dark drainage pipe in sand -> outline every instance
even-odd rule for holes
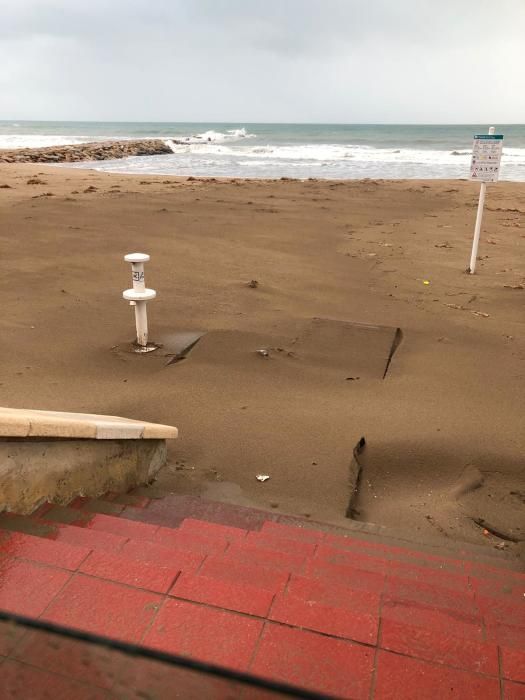
[[[355,507],[357,500],[361,477],[362,466],[359,460],[359,456],[363,451],[366,445],[365,437],[361,437],[354,447],[352,457],[349,468],[349,473],[350,497],[346,512],[346,517],[352,519],[359,514]]]

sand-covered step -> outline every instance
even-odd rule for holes
[[[156,522],[167,526],[176,527],[186,518],[192,518],[248,530],[258,530],[268,520],[277,520],[279,516],[274,513],[216,501],[212,501],[189,495],[176,495],[170,494],[162,498],[153,500],[149,504],[145,509],[125,508],[123,515],[131,518],[148,522]]]

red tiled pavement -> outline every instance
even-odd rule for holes
[[[199,573],[205,576],[216,578],[221,580],[237,582],[243,584],[255,586],[274,593],[283,590],[289,578],[289,574],[280,570],[250,563],[245,563],[232,559],[227,559],[224,557],[209,557],[205,561]]]
[[[457,611],[450,611],[438,610],[415,603],[407,603],[403,602],[393,603],[387,601],[383,604],[381,613],[383,618],[410,624],[433,631],[448,634],[452,629],[456,635],[469,640],[480,641],[484,639],[483,625],[480,619]]]
[[[132,642],[138,642],[153,619],[160,606],[162,598],[158,595],[114,583],[79,575],[76,575],[55,598],[42,617],[49,621],[87,631]]]
[[[211,605],[256,616],[266,617],[273,599],[273,593],[258,587],[229,581],[218,580],[214,578],[183,573],[177,580],[170,593],[173,596]]]
[[[179,600],[171,599],[165,603],[143,641],[145,645],[208,662],[214,663],[241,670],[246,670],[251,659],[261,632],[263,623],[256,619]]]
[[[481,612],[472,592],[463,593],[438,586],[430,583],[431,577],[428,582],[423,583],[395,577],[387,576],[384,592],[384,600],[394,602],[404,602],[418,604],[431,608],[463,612],[474,617],[481,618]]]
[[[154,539],[155,534],[160,527],[157,525],[152,525],[123,518],[97,513],[84,526],[85,528],[117,535],[128,538],[139,539]]]
[[[501,647],[500,650],[501,655],[502,675],[505,678],[514,681],[525,683],[525,647],[521,649],[514,649],[506,647]]]
[[[308,601],[288,595],[278,594],[275,599],[270,614],[270,619],[293,626],[307,629],[368,644],[375,644],[377,640],[378,620],[377,615],[365,614],[342,608],[335,607],[312,601]]]
[[[235,541],[244,540],[247,535],[247,531],[243,529],[190,518],[186,518],[179,527],[179,531],[190,534],[200,535],[207,537],[224,539],[228,541]]]
[[[60,542],[64,542],[76,546],[84,547],[92,549],[103,550],[117,553],[128,538],[109,533],[89,530],[81,527],[70,525],[55,524],[56,531],[50,539]]]
[[[374,556],[371,556],[358,550],[354,551],[344,550],[322,544],[317,548],[316,557],[327,563],[347,565],[356,569],[381,573],[383,574],[387,572],[389,562]]]
[[[181,571],[173,566],[161,566],[157,564],[135,560],[127,557],[106,552],[94,551],[83,563],[79,570],[83,573],[135,587],[160,593],[167,593]]]
[[[37,618],[46,608],[71,577],[71,573],[67,571],[6,557],[0,557],[0,608],[10,612]]]
[[[229,541],[225,538],[219,535],[215,538],[210,535],[197,534],[160,526],[154,538],[156,542],[165,546],[170,546],[185,549],[191,549],[191,551],[198,552],[204,555],[209,554],[218,554],[224,552],[229,545]]]
[[[116,670],[115,666],[116,654],[105,648],[42,631],[29,631],[24,639],[12,654],[13,658],[34,666],[43,668],[51,672],[66,675],[76,680],[92,684],[102,688],[111,688]]]
[[[199,553],[173,547],[169,547],[152,542],[148,542],[137,540],[129,540],[122,548],[120,553],[124,556],[133,558],[142,561],[150,562],[162,566],[166,566],[187,571],[194,571],[200,566],[204,559],[204,555]]]
[[[224,556],[229,559],[270,567],[288,572],[300,573],[305,561],[305,556],[300,554],[293,554],[286,552],[279,551],[269,548],[242,543],[231,543]]]
[[[496,676],[499,674],[498,651],[497,645],[492,643],[472,641],[455,635],[453,626],[450,630],[450,634],[435,631],[383,618],[381,626],[381,648],[429,661],[483,674]]]
[[[253,531],[247,534],[246,543],[249,546],[257,546],[281,552],[305,556],[310,556],[314,554],[317,547],[316,543],[305,542],[295,539],[287,539],[281,536],[274,535]]]
[[[255,673],[346,698],[489,699],[498,697],[500,681],[503,698],[522,699],[525,686],[525,617],[523,613],[524,577],[516,572],[455,560],[294,526],[292,518],[288,524],[265,522],[262,514],[248,512],[232,522],[246,524],[246,529],[230,525],[234,507],[217,508],[199,499],[187,500],[188,512],[195,505],[204,519],[182,519],[175,500],[152,509],[126,509],[130,519],[91,513],[78,518],[87,526],[54,524],[50,539],[0,532],[0,606],[77,628]],[[109,689],[104,658],[92,663],[72,641],[49,646],[35,633],[11,635],[0,625],[0,653],[37,667],[50,674],[49,689],[58,677],[66,690],[56,689],[56,696],[83,698],[89,684]],[[188,677],[188,697],[199,699],[199,687]],[[124,695],[128,678],[125,672],[118,681]],[[166,522],[181,523],[178,529],[163,526]],[[161,526],[147,522],[151,512]],[[0,655],[0,669],[7,662]],[[224,525],[210,522],[219,517]]]
[[[83,560],[91,553],[89,548],[71,545],[17,532],[12,532],[0,544],[0,553],[15,557],[52,565],[63,569],[76,570]]]
[[[435,665],[422,661],[380,650],[378,654],[377,664],[374,700],[442,700],[446,699],[469,700],[499,700],[500,696],[499,680],[461,670]]]
[[[525,685],[506,681],[503,684],[503,700],[525,700]]]
[[[378,593],[382,593],[385,582],[385,577],[382,573],[361,570],[347,565],[335,564],[328,563],[318,558],[315,558],[307,561],[302,574],[309,577],[324,579],[331,582],[346,584],[353,588]]]
[[[465,593],[469,591],[469,577],[465,574],[457,573],[446,570],[408,564],[402,561],[391,561],[389,564],[389,573],[393,576],[410,580],[416,582],[426,583],[430,582],[434,585]]]
[[[378,613],[381,596],[371,591],[355,589],[348,585],[321,579],[312,579],[304,576],[292,574],[286,590],[288,594],[307,600],[314,601],[327,605],[375,615]]]
[[[13,650],[17,645],[22,637],[27,633],[26,629],[6,621],[0,621],[0,657],[6,656],[10,655]]]
[[[0,692],[1,700],[27,700],[31,699],[46,700],[68,700],[72,698],[76,700],[107,700],[107,692],[99,688],[86,685],[65,677],[12,660],[6,660],[0,667],[2,685]]]
[[[267,623],[264,630],[251,671],[261,676],[290,683],[316,691],[333,694],[341,698],[364,699],[369,697],[374,657],[374,650],[348,641],[326,637],[312,632],[294,629]]]
[[[525,628],[521,628],[513,625],[506,625],[495,623],[489,620],[485,620],[486,640],[498,642],[498,644],[520,649],[525,649]]]

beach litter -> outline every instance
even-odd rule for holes
[[[270,479],[270,477],[269,475],[261,474],[257,474],[255,478],[260,482],[264,482]]]
[[[258,351],[257,349],[257,354],[258,354],[263,357],[267,358],[269,357],[269,353],[268,350],[264,349],[259,349]]]

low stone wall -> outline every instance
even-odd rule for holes
[[[35,438],[0,438],[0,509],[24,514],[28,514],[46,500],[65,505],[78,495],[96,497],[107,491],[125,492],[131,488],[148,482],[166,461],[166,441],[162,439],[134,440],[118,440]]]
[[[40,163],[51,163],[117,159],[132,156],[159,155],[172,153],[171,148],[163,141],[159,139],[148,139],[144,140],[119,140],[39,148],[5,149],[0,149],[0,162],[11,163],[23,163],[27,162]]]

